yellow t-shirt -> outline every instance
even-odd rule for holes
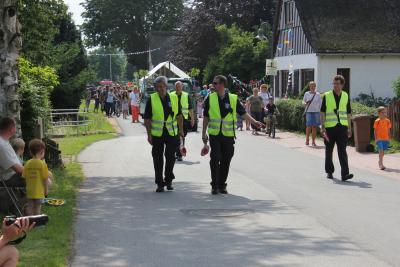
[[[45,198],[44,194],[45,190],[45,180],[47,180],[49,176],[49,171],[47,165],[43,160],[35,159],[31,159],[25,164],[23,174],[22,172],[22,177],[26,179],[26,183],[27,197],[29,199],[41,199]]]

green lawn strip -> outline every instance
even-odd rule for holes
[[[66,204],[60,207],[56,207],[44,205],[41,212],[49,215],[49,224],[45,227],[32,230],[25,241],[18,246],[20,253],[20,261],[18,266],[41,267],[51,266],[52,267],[67,266],[69,257],[71,256],[72,244],[72,235],[77,195],[80,185],[84,178],[80,164],[73,161],[65,164],[65,168],[53,169],[54,180],[49,195],[50,198],[61,198],[66,200]],[[90,115],[97,119],[104,119],[105,123],[105,128],[108,128],[110,133],[61,138],[55,140],[59,143],[59,147],[64,156],[76,156],[84,149],[91,144],[98,141],[110,139],[116,136],[114,129],[103,116],[101,113]]]

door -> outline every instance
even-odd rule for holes
[[[344,89],[350,96],[350,90],[351,90],[350,86],[351,82],[350,77],[350,68],[338,68],[337,71],[337,75],[341,75],[345,78],[345,82]]]

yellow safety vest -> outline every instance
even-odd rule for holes
[[[161,137],[163,133],[164,125],[166,128],[170,136],[178,136],[178,126],[176,117],[178,113],[178,99],[176,95],[169,94],[171,105],[172,110],[173,114],[170,114],[165,122],[164,109],[162,104],[161,99],[158,93],[151,94],[152,116],[152,122],[151,135],[157,137]]]
[[[235,132],[237,117],[236,118],[237,100],[238,99],[237,95],[229,94],[229,100],[231,109],[232,107],[232,112],[227,114],[225,118],[221,118],[221,114],[219,105],[218,94],[215,92],[209,95],[209,120],[208,131],[209,135],[216,136],[220,134],[221,130],[223,135],[227,137],[235,137]]]
[[[189,94],[185,92],[182,92],[180,102],[182,110],[182,114],[185,119],[188,120],[189,116]],[[175,92],[170,93],[178,96],[175,91]]]
[[[330,128],[334,127],[339,123],[344,126],[348,126],[347,111],[347,107],[349,99],[349,98],[348,94],[344,91],[342,91],[340,100],[339,107],[337,107],[335,99],[334,93],[335,92],[332,91],[325,93],[326,109],[325,128]],[[335,112],[336,109],[337,115]],[[339,114],[339,118],[338,120],[338,116]]]

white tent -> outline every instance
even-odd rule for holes
[[[190,75],[189,77],[185,72],[180,69],[175,65],[172,63],[168,61],[167,62],[163,62],[159,64],[149,72],[147,76],[143,79],[148,79],[152,77],[153,75],[157,74],[161,75],[165,75],[169,78],[176,78],[174,77],[168,77],[171,73],[173,76],[177,76],[177,78],[185,78],[190,79]]]

